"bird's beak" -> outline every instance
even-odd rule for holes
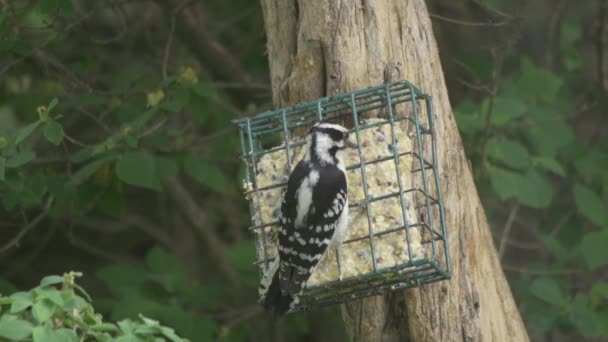
[[[345,143],[345,147],[348,148],[357,148],[358,146],[358,145],[350,140],[346,140]]]

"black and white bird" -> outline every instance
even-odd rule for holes
[[[262,278],[259,289],[263,306],[276,317],[289,312],[299,301],[299,296],[307,281],[316,267],[331,248],[336,248],[344,238],[348,222],[347,178],[342,154],[344,149],[354,146],[349,140],[348,130],[340,125],[325,122],[321,122],[313,126],[307,138],[306,154],[290,175],[282,203],[278,239],[278,258],[275,258]]]

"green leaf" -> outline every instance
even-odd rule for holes
[[[489,157],[506,165],[516,169],[523,170],[527,169],[530,165],[530,160],[527,149],[519,142],[500,138],[493,138],[488,141],[487,149]]]
[[[244,239],[231,246],[227,251],[226,254],[228,258],[239,272],[243,275],[244,284],[250,287],[255,287],[257,280],[257,271],[251,264],[256,260],[255,243],[249,239]]]
[[[175,160],[165,157],[159,156],[155,156],[155,162],[156,174],[158,178],[163,179],[176,176],[178,172],[178,168],[177,163]]]
[[[64,278],[62,276],[56,275],[51,275],[43,278],[40,283],[40,287],[45,287],[53,285],[61,284],[64,282]]]
[[[177,88],[169,101],[165,101],[160,104],[160,107],[168,111],[173,112],[177,112],[181,111],[183,107],[187,105],[190,101],[190,93],[187,89],[181,88]]]
[[[15,145],[18,145],[31,135],[38,126],[40,125],[41,121],[36,121],[36,122],[29,124],[29,125],[19,129],[16,136],[15,141]]]
[[[50,300],[46,299],[41,299],[43,300],[36,301],[32,308],[32,315],[39,323],[43,323],[48,321],[52,317],[54,313],[54,305]]]
[[[32,295],[28,292],[16,292],[9,297],[14,300],[9,311],[12,313],[18,313],[28,308],[33,305],[33,299]]]
[[[593,302],[594,299],[599,299],[608,300],[608,283],[604,282],[597,282],[592,288],[590,292],[590,296]]]
[[[562,59],[568,71],[573,71],[582,66],[582,59],[580,55],[580,50],[576,47],[575,43],[582,35],[582,29],[580,24],[571,20],[567,20],[562,26],[561,42],[560,43]]]
[[[119,179],[130,185],[142,187],[155,190],[160,190],[161,186],[160,181],[156,174],[155,159],[152,155],[142,152],[132,152],[124,155],[116,164],[116,173]]]
[[[559,240],[552,236],[542,236],[541,239],[544,245],[550,253],[554,256],[559,260],[565,260],[570,256],[570,252],[561,244]]]
[[[0,319],[0,337],[2,337],[12,341],[17,341],[22,340],[30,336],[33,328],[32,324],[26,321],[22,320],[10,315],[3,315]]]
[[[43,299],[47,299],[52,303],[60,307],[64,306],[64,302],[60,292],[56,288],[52,287],[47,287],[49,288],[38,288],[34,290],[37,295],[37,301]]]
[[[218,192],[226,191],[227,181],[222,172],[214,165],[212,163],[193,156],[188,156],[185,160],[184,168],[187,173],[201,184],[206,186]]]
[[[535,208],[546,208],[551,203],[553,196],[553,189],[551,184],[545,176],[535,170],[529,170],[519,185],[520,187],[517,192],[517,197],[520,203]]]
[[[585,260],[590,269],[593,270],[608,264],[608,231],[595,232],[587,233],[582,240],[580,245],[580,249]]]
[[[558,306],[567,306],[567,299],[560,287],[557,281],[551,278],[545,277],[539,277],[534,280],[531,284],[529,289],[532,294],[538,298],[550,304]]]
[[[57,98],[53,98],[47,107],[47,111],[50,112],[55,108],[58,103],[59,102]],[[66,0],[61,0],[64,1]]]
[[[12,283],[5,279],[1,279],[0,277],[0,294],[6,294],[13,293],[18,291],[15,285],[12,284]]]
[[[498,126],[502,126],[514,120],[523,116],[527,110],[527,106],[524,102],[517,98],[512,98],[496,97],[494,104],[494,110],[492,115],[491,120],[493,124]]]
[[[75,342],[80,341],[76,335],[73,331],[63,328],[58,329],[54,329],[50,327],[44,326],[39,326],[34,329],[32,335],[34,342]]]
[[[570,320],[577,328],[580,334],[586,337],[597,336],[600,327],[597,315],[595,313],[590,307],[588,298],[585,294],[579,293],[575,296],[570,308]]]
[[[179,285],[183,280],[183,276],[181,268],[175,257],[169,254],[160,248],[156,247],[149,252],[146,258],[147,263],[151,271],[153,271],[152,279],[156,280],[163,285],[170,291],[175,291]]]
[[[5,158],[0,156],[0,181],[5,181],[6,165],[6,160]]]
[[[70,183],[74,185],[78,185],[86,180],[96,172],[103,165],[111,160],[115,159],[118,155],[111,155],[91,162],[82,167],[72,175],[70,179]]]
[[[6,167],[9,168],[16,168],[22,166],[35,159],[37,154],[33,151],[24,151],[10,157],[6,163]]]
[[[135,335],[133,334],[125,334],[127,335],[120,336],[115,339],[114,342],[143,342],[146,340],[141,339]]]
[[[175,333],[174,329],[166,327],[161,327],[160,329],[161,333],[171,341],[174,342],[180,342],[185,340],[181,338]]]
[[[502,200],[512,198],[518,195],[518,190],[523,182],[523,175],[518,173],[506,170],[498,167],[488,166],[488,171],[490,178],[491,183],[494,190]]]
[[[72,2],[68,0],[41,0],[39,4],[40,11],[45,14],[49,15],[54,14],[58,10],[65,13],[73,13],[74,9]]]
[[[532,159],[534,163],[545,170],[552,172],[560,176],[565,177],[566,173],[563,167],[552,157],[535,157]]]
[[[526,134],[536,155],[546,157],[553,157],[563,148],[569,145],[575,141],[575,137],[571,127],[568,124],[561,120],[551,120],[553,121],[540,122],[535,124],[527,129]]]
[[[50,142],[55,145],[58,145],[63,141],[64,135],[63,127],[57,122],[55,121],[50,121],[45,124],[44,131],[44,135],[47,139]]]
[[[222,296],[224,292],[224,287],[219,284],[213,284],[211,285],[196,285],[180,291],[182,299],[185,303],[201,306],[203,308],[213,310],[217,309],[221,306],[221,302]]]
[[[114,264],[105,267],[97,272],[97,277],[102,280],[111,291],[117,296],[128,295],[134,292],[140,292],[140,287],[147,281],[149,274],[146,270],[129,265],[119,264]]]
[[[606,227],[608,220],[606,209],[598,195],[593,191],[583,184],[577,183],[574,187],[574,198],[577,209],[583,216],[596,225],[600,227]]]
[[[107,188],[99,198],[99,203],[98,201],[99,208],[103,213],[114,217],[119,218],[123,217],[126,211],[125,204],[125,196],[123,192],[123,187],[121,181],[116,180]]]
[[[536,67],[530,59],[524,56],[521,60],[520,76],[517,83],[522,96],[529,99],[537,101],[551,102],[556,96],[563,83],[562,79],[556,76],[549,71]]]
[[[458,107],[454,110],[454,114],[460,131],[465,134],[473,134],[483,131],[485,123],[480,111],[479,105],[477,105],[467,101]]]
[[[581,147],[580,153],[584,155],[580,156],[577,156],[577,159],[575,163],[575,167],[577,171],[581,176],[596,179],[603,177],[606,173],[606,169],[608,169],[608,154],[604,151],[597,147]]]

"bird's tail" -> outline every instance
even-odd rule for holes
[[[261,297],[261,302],[264,308],[272,313],[274,317],[285,315],[296,303],[297,299],[287,293],[284,294],[281,290],[278,271],[279,261],[277,257],[271,264],[268,270],[264,275],[260,283],[259,290]]]

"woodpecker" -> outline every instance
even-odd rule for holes
[[[290,175],[281,206],[280,225],[278,233],[278,257],[273,260],[261,281],[259,289],[263,306],[276,317],[286,314],[299,302],[299,297],[307,281],[317,266],[331,248],[337,248],[344,238],[348,223],[348,190],[346,172],[342,154],[345,149],[354,146],[349,140],[348,130],[343,126],[326,122],[319,122],[312,127],[306,138],[307,142],[305,156],[296,166]]]

